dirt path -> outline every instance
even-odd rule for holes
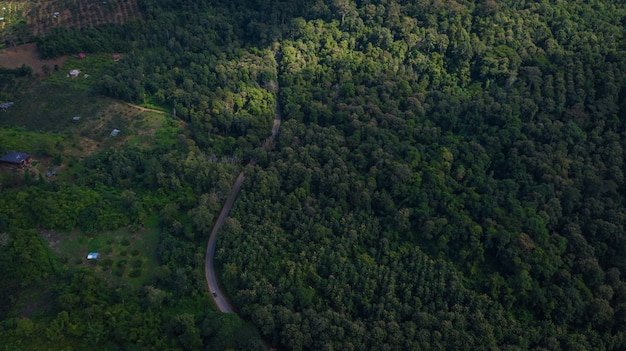
[[[155,109],[147,108],[134,104],[128,102],[124,102],[125,104],[134,108],[138,109],[143,112],[147,111],[165,115],[170,115],[170,113],[163,111]]]
[[[142,112],[146,112],[146,111],[155,113],[165,115],[172,117],[182,123],[186,126],[187,122],[176,116],[172,114],[165,111],[155,109],[147,108],[134,104],[119,100],[129,106],[137,109],[141,111]]]

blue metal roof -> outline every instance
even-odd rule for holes
[[[30,156],[30,155],[26,153],[20,152],[7,152],[0,160],[3,162],[14,163],[18,164],[31,157]]]
[[[87,256],[88,261],[89,260],[98,259],[99,257],[99,253],[97,252],[89,252]]]

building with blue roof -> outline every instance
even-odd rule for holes
[[[87,259],[90,260],[97,260],[99,257],[100,256],[98,252],[89,252],[87,256]]]
[[[2,164],[20,168],[30,164],[31,160],[31,156],[29,154],[22,152],[8,152],[0,159],[0,163]]]

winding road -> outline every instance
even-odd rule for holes
[[[234,309],[227,297],[222,290],[218,281],[214,263],[214,259],[218,232],[224,223],[241,189],[242,184],[245,179],[244,171],[241,171],[236,180],[233,186],[231,194],[227,199],[215,223],[209,238],[205,258],[205,275],[209,293],[219,311],[225,313],[235,313]],[[271,134],[264,143],[264,147],[269,150],[272,147],[279,130],[281,119],[281,113],[278,98],[276,98],[275,117],[272,127]],[[278,97],[279,88],[277,81],[276,96]]]
[[[236,198],[240,191],[243,182],[245,178],[243,171],[241,171],[235,182],[230,196],[226,201],[216,221],[209,238],[205,258],[205,275],[210,295],[213,299],[216,306],[220,312],[229,313],[233,313],[234,309],[218,284],[217,277],[215,270],[214,262],[215,251],[217,239],[217,234],[224,222]]]

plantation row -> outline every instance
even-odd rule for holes
[[[65,0],[61,1],[53,0],[30,3],[0,2],[0,38],[2,42],[10,45],[24,43],[30,41],[35,37],[48,33],[53,27],[68,27],[83,28],[92,27],[106,23],[124,24],[131,18],[138,18],[142,16],[136,0],[98,0],[89,2],[81,0]]]
[[[140,13],[136,0],[117,0],[88,2],[77,0],[66,0],[61,2],[43,2],[37,4],[28,11],[29,24],[33,25],[33,34],[36,35],[46,33],[53,27],[61,26],[78,28],[89,27],[105,23],[112,23],[123,24],[130,18],[141,17]]]

